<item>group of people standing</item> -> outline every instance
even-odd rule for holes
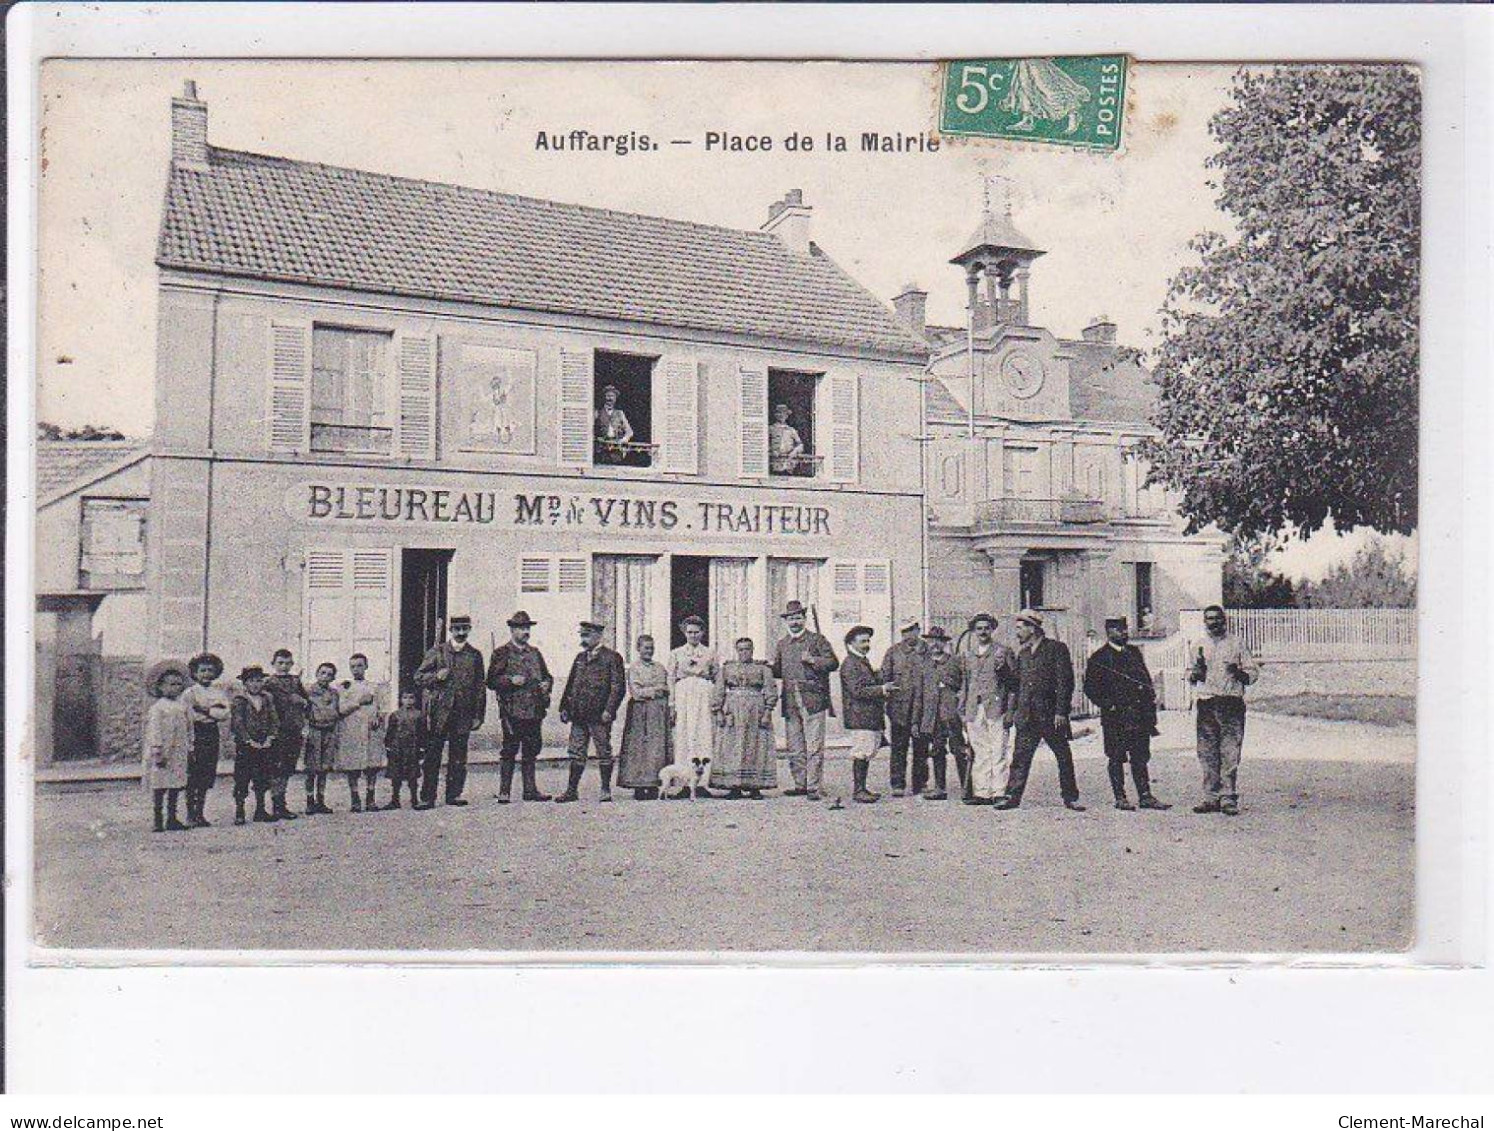
[[[826,721],[833,712],[830,676],[839,671],[843,726],[851,741],[852,801],[880,801],[869,782],[871,760],[889,745],[892,795],[948,799],[947,761],[953,756],[962,801],[1007,810],[1021,806],[1036,751],[1045,744],[1055,755],[1063,804],[1083,812],[1069,741],[1075,674],[1067,646],[1045,635],[1042,614],[1027,609],[1016,616],[1016,650],[995,641],[996,617],[984,612],[970,619],[966,646],[956,649],[945,629],[908,619],[876,668],[869,659],[873,628],[859,624],[845,633],[843,661],[827,638],[808,627],[808,609],[792,600],[782,613],[784,628],[770,659],[757,659],[751,638],[734,641],[735,659],[720,661],[698,616],[680,622],[684,642],[659,662],[652,636],[639,636],[631,665],[604,643],[605,625],[586,620],[558,705],[558,719],[569,728],[567,787],[554,799],[538,788],[536,769],[555,682],[543,655],[529,640],[536,622],[522,610],[507,619],[510,638],[487,661],[470,643],[471,617],[451,616],[446,639],[429,650],[392,711],[384,688],[368,680],[365,656],[349,657],[349,677],[338,684],[335,664],[321,663],[309,688],[293,673],[294,657],[286,648],[275,652],[270,675],[256,665],[243,668],[231,692],[219,683],[224,663],[211,653],[155,665],[146,676],[153,702],[145,726],[145,775],[158,832],[207,825],[203,802],[217,775],[220,727],[227,720],[234,745],[235,824],[295,819],[285,800],[288,784],[304,758],[306,816],[332,812],[324,793],[330,772],[346,773],[352,812],[399,808],[406,787],[414,810],[434,808],[445,760],[445,804],[463,807],[470,735],[485,723],[489,691],[497,700],[502,730],[497,802],[510,803],[516,769],[523,801],[577,802],[588,761],[595,756],[600,776],[599,801],[611,802],[613,782],[640,800],[685,796],[760,799],[778,783],[774,715],[783,717],[791,783],[782,795],[823,798]],[[1152,678],[1121,617],[1106,620],[1106,640],[1085,665],[1084,692],[1100,709],[1110,783],[1118,809],[1169,809],[1152,792],[1147,764],[1158,714]],[[1236,780],[1244,729],[1244,688],[1258,677],[1259,667],[1217,606],[1204,611],[1207,636],[1188,672],[1197,689],[1198,745],[1206,795],[1194,812],[1238,813]],[[383,769],[391,786],[389,802],[377,805],[374,784]],[[621,739],[614,759],[613,730],[625,702]],[[1137,792],[1136,804],[1126,794],[1126,764]],[[252,819],[245,811],[251,789],[256,802]],[[185,791],[186,822],[177,814]]]

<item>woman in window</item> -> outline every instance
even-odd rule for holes
[[[770,666],[753,658],[754,645],[750,638],[742,637],[735,642],[737,659],[721,665],[715,688],[713,707],[716,723],[714,752],[710,776],[711,787],[727,789],[727,799],[749,798],[762,801],[762,790],[776,788],[776,759],[772,715],[777,696]]]
[[[625,461],[628,453],[626,445],[631,443],[634,432],[625,414],[617,405],[620,395],[617,386],[609,385],[603,389],[603,406],[596,410],[594,428],[598,449],[598,458],[604,462],[619,464]]]

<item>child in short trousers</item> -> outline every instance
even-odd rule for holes
[[[342,716],[341,702],[338,690],[333,684],[337,671],[335,664],[328,662],[317,666],[315,683],[308,691],[309,723],[305,746],[306,815],[329,814],[333,812],[325,803],[325,790],[328,773],[332,770],[336,757],[338,726]]]
[[[401,691],[399,708],[385,721],[385,745],[388,761],[387,775],[391,785],[392,798],[386,809],[399,809],[401,785],[408,785],[412,807],[417,803],[421,760],[427,743],[428,735],[423,713],[420,708],[418,692],[414,688]]]
[[[230,717],[231,703],[228,691],[216,683],[224,669],[223,661],[213,653],[202,653],[189,660],[188,667],[193,683],[180,697],[193,723],[193,743],[187,778],[187,823],[194,827],[210,827],[205,815],[205,801],[208,792],[216,782],[221,740],[221,727]]]
[[[143,740],[143,782],[152,793],[155,832],[186,830],[189,826],[178,821],[178,798],[188,779],[188,764],[192,750],[192,723],[180,698],[189,681],[187,667],[178,661],[167,660],[154,665],[147,674],[146,690],[153,700],[146,717]],[[163,822],[163,806],[169,806],[169,814]]]

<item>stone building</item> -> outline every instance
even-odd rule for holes
[[[137,755],[144,700],[140,685],[142,658],[146,650],[146,581],[150,468],[145,441],[39,441],[36,446],[35,591],[36,595],[37,705],[34,730],[38,762]]]
[[[865,621],[886,641],[895,615],[922,610],[920,388],[929,345],[835,264],[811,236],[812,209],[796,191],[775,202],[760,231],[714,227],[212,147],[206,106],[190,86],[172,105],[172,156],[158,251],[159,319],[149,654],[184,655],[209,645],[234,668],[290,646],[304,669],[367,652],[375,679],[404,683],[453,610],[474,615],[474,640],[485,652],[518,607],[541,620],[535,638],[562,675],[575,649],[575,622],[596,616],[626,657],[643,630],[668,649],[685,614],[702,615],[718,648],[746,634],[763,654],[781,631],[777,612],[792,597],[806,602],[828,635]],[[779,404],[801,442],[769,458]]]
[[[971,322],[965,327],[928,326],[923,319],[927,294],[910,285],[894,302],[899,314],[932,348],[927,405],[927,479],[930,514],[930,590],[934,617],[957,629],[973,611],[990,610],[1009,628],[1011,614],[1026,606],[1042,610],[1053,634],[1069,643],[1077,663],[1101,637],[1104,616],[1126,615],[1138,636],[1161,636],[1177,630],[1180,612],[1220,601],[1225,539],[1213,533],[1190,535],[1164,492],[1146,487],[1146,468],[1131,449],[1155,431],[1147,421],[1157,392],[1136,350],[1117,344],[1117,327],[1102,316],[1071,341],[1031,322],[1030,287],[1044,248],[1017,229],[1008,210],[988,213],[951,263],[964,269]]]

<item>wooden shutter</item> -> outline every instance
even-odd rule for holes
[[[823,606],[829,611],[825,632],[837,646],[851,627],[861,623],[874,629],[873,653],[877,654],[891,644],[891,579],[890,562],[882,560],[831,559],[823,576],[829,589]]]
[[[859,479],[859,375],[847,372],[835,372],[825,378],[829,383],[830,437],[829,479],[833,482],[853,483]]]
[[[556,696],[558,700],[571,656],[578,650],[577,628],[580,621],[591,616],[591,560],[589,555],[523,555],[519,561],[519,582],[515,608],[523,609],[539,622],[532,634],[532,642],[542,650],[556,679]]]
[[[401,334],[396,337],[396,410],[395,455],[401,458],[432,461],[436,458],[437,407],[436,392],[436,343],[433,336]]]
[[[360,651],[369,658],[369,678],[377,682],[388,680],[391,674],[392,550],[384,549],[311,548],[307,551],[304,578],[302,657],[304,671],[309,679],[319,664],[329,661],[337,666],[340,676],[346,674],[349,656]]]
[[[743,477],[763,477],[769,473],[768,447],[768,377],[765,369],[751,369],[744,367],[739,372],[739,471]]]
[[[662,468],[666,471],[697,475],[699,467],[699,363],[692,357],[664,357],[660,364],[663,374],[664,400],[664,431],[662,439]]]
[[[276,323],[271,325],[268,419],[268,445],[271,451],[297,452],[310,450],[310,415],[311,327],[307,323]]]
[[[560,460],[561,464],[591,465],[593,457],[593,392],[592,355],[588,352],[561,351],[559,441]]]
[[[392,553],[389,549],[355,549],[351,551],[350,578],[351,588],[350,639],[346,655],[361,651],[369,660],[368,679],[377,682],[389,681],[393,675],[391,663],[392,580],[393,565]]]

